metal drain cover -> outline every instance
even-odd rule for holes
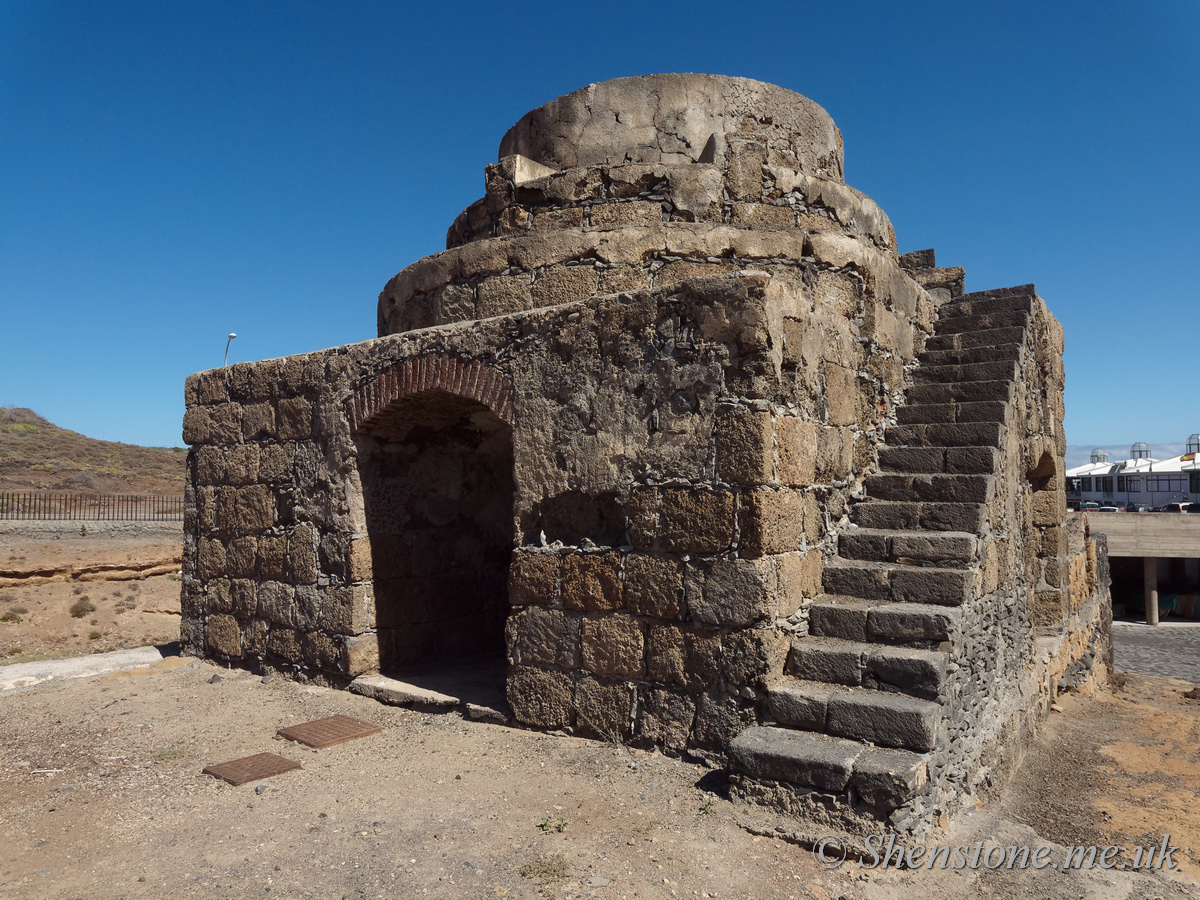
[[[289,771],[302,768],[299,763],[271,753],[262,753],[203,768],[203,773],[217,777],[235,786],[239,786],[248,782],[274,776]]]
[[[299,742],[316,749],[323,749],[347,741],[379,733],[384,729],[374,724],[343,715],[337,715],[297,725],[279,729],[278,735],[285,739]]]

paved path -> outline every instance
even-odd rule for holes
[[[1114,664],[1115,669],[1141,674],[1170,677],[1200,683],[1200,621],[1168,621],[1156,627],[1147,626],[1143,623],[1120,621],[1113,622]]]
[[[130,668],[148,667],[162,661],[162,653],[155,647],[141,647],[132,649],[53,660],[11,664],[0,668],[0,693],[33,686],[42,682],[87,677]]]

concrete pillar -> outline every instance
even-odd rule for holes
[[[1146,624],[1154,626],[1159,625],[1158,592],[1158,560],[1154,557],[1143,557],[1144,588],[1146,619]]]

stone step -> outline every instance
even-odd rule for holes
[[[1026,328],[1010,327],[969,332],[961,332],[942,334],[935,333],[926,343],[924,349],[936,351],[959,349],[1014,343],[1024,343]]]
[[[996,309],[981,313],[945,316],[941,314],[935,326],[935,334],[941,335],[999,329],[1000,328],[1026,328],[1031,318],[1030,312],[1018,309]]]
[[[906,389],[906,399],[908,404],[931,404],[955,402],[982,402],[991,401],[1010,402],[1015,379],[980,381],[968,380],[954,383],[938,382],[915,384]]]
[[[1000,448],[1004,424],[997,422],[965,422],[956,423],[909,425],[899,425],[888,427],[886,434],[886,443],[891,446],[939,447],[960,447],[975,446]]]
[[[930,644],[949,640],[961,621],[961,612],[959,608],[913,603],[880,602],[822,593],[815,598],[809,608],[809,635],[853,641],[898,644]]]
[[[799,679],[829,685],[838,685],[905,694],[927,700],[937,700],[945,688],[947,654],[943,651],[852,641],[811,634],[793,639],[785,667],[787,674]]]
[[[994,362],[1007,360],[1018,361],[1022,350],[1022,344],[1012,343],[995,346],[991,345],[959,349],[941,350],[926,350],[918,355],[918,362],[922,365],[936,366]]]
[[[947,568],[960,568],[974,561],[978,542],[975,534],[945,531],[935,532],[921,530],[901,531],[860,528],[854,531],[840,532],[838,536],[838,554],[840,558],[866,561],[889,562],[911,565],[926,565],[936,562]]]
[[[1018,311],[1032,313],[1034,304],[1033,296],[1028,294],[1005,297],[981,297],[980,293],[970,294],[943,304],[938,310],[938,324],[948,319],[992,314],[998,312]]]
[[[784,678],[768,691],[768,708],[776,721],[808,732],[861,741],[920,753],[932,749],[942,710],[941,704],[893,692],[809,682],[802,679]]]
[[[896,410],[898,424],[933,424],[963,422],[1006,422],[1009,404],[1001,401],[983,401],[962,403],[922,403],[899,406]]]
[[[825,564],[821,587],[824,593],[880,602],[904,602],[956,607],[978,596],[979,582],[978,571],[971,569],[903,565],[898,563],[849,560],[835,558]]]
[[[889,473],[869,476],[865,480],[865,487],[870,499],[890,501],[943,502],[968,503],[987,503],[993,498],[995,477],[990,475],[928,474],[901,474]]]
[[[996,448],[982,447],[940,448],[928,447],[885,446],[878,450],[880,469],[885,472],[907,472],[915,474],[990,474],[995,472],[999,459],[999,452]]]
[[[850,792],[855,795],[851,802],[861,801],[873,807],[884,816],[913,798],[928,781],[927,757],[909,751],[869,747],[859,742],[784,728],[765,726],[754,726],[743,731],[730,743],[730,753],[737,770],[751,778],[785,782],[827,793]]]
[[[997,302],[1010,299],[1025,298],[1031,300],[1036,297],[1036,288],[1034,284],[1021,285],[1002,288],[994,288],[965,294],[955,302],[969,303],[985,301],[992,302]]]
[[[860,527],[876,529],[903,530],[927,529],[935,531],[957,531],[977,534],[981,532],[989,514],[987,504],[895,501],[870,500],[855,504],[850,511],[850,519]]]
[[[972,363],[957,365],[921,365],[913,371],[913,385],[935,383],[956,383],[964,381],[984,381],[995,380],[1006,381],[1014,378],[1016,362],[1012,360],[1001,360],[997,361]]]

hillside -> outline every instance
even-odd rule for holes
[[[186,452],[185,448],[151,448],[94,439],[59,427],[26,408],[0,407],[0,491],[68,492],[178,495],[183,493]]]

